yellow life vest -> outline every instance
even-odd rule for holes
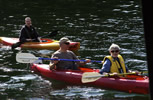
[[[123,73],[127,73],[126,70],[125,63],[123,58],[120,54],[119,56],[118,54],[119,62],[111,56],[106,56],[103,61],[103,65],[106,59],[109,59],[111,62],[110,73],[111,73],[115,72],[120,73],[119,69],[122,69]],[[120,61],[120,65],[119,63]]]

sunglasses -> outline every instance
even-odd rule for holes
[[[120,51],[118,50],[113,50],[110,52],[114,53],[114,52],[118,53]]]
[[[69,45],[70,43],[69,42],[65,42],[64,44]]]

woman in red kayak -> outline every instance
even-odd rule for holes
[[[127,66],[126,68],[125,63],[123,57],[119,54],[120,50],[120,47],[116,44],[112,44],[109,49],[110,56],[106,56],[103,61],[103,66],[101,70],[100,71],[101,74],[110,73],[125,73],[129,72]]]
[[[59,51],[58,49],[55,53],[53,53],[51,58],[58,59],[70,59],[77,60],[78,58],[72,51],[68,50],[70,45],[70,40],[68,38],[62,37],[64,38],[61,38],[59,43],[60,47]],[[87,58],[85,62],[81,62],[67,61],[59,61],[55,60],[50,62],[50,69],[72,69],[76,70],[78,66],[82,66],[91,61],[88,59]]]

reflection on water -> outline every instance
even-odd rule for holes
[[[52,38],[57,40],[64,36],[68,37],[71,41],[77,41],[81,43],[80,49],[77,53],[80,59],[84,59],[88,58],[94,60],[102,60],[104,56],[109,55],[108,50],[109,46],[113,43],[117,43],[121,48],[121,53],[125,60],[126,65],[132,70],[136,70],[140,71],[147,70],[146,57],[146,53],[144,41],[142,14],[141,11],[141,3],[138,1],[112,0],[51,0],[46,2],[39,0],[35,1],[27,0],[26,2],[15,0],[11,1],[5,0],[0,0],[0,32],[1,36],[10,37],[18,37],[21,28],[24,23],[24,18],[29,15],[32,19],[32,22],[41,36],[49,33],[57,29],[61,32],[56,36]],[[20,49],[15,50],[11,51],[10,47],[0,45],[0,98],[9,99],[34,99],[38,100],[63,99],[92,99],[97,100],[101,99],[106,100],[146,100],[150,97],[147,95],[130,94],[116,91],[101,89],[93,87],[70,86],[68,85],[58,84],[58,82],[53,83],[52,81],[41,77],[32,73],[26,68],[26,64],[22,64],[18,63],[15,59],[16,53],[20,51]],[[42,57],[50,56],[54,51],[46,50],[22,50],[22,52],[29,52]],[[88,65],[93,67],[91,68],[101,68],[102,64],[91,63]]]

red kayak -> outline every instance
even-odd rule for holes
[[[127,75],[123,77],[124,76],[113,77],[115,76],[107,77],[101,77],[95,81],[91,82],[83,83],[82,81],[82,77],[83,73],[90,72],[99,72],[99,70],[98,69],[86,68],[80,68],[80,70],[50,70],[48,65],[44,64],[32,64],[31,66],[31,70],[48,78],[57,80],[72,84],[77,85],[87,85],[94,86],[107,89],[117,90],[126,92],[131,93],[148,94],[149,92],[149,78],[147,76],[135,75]]]

